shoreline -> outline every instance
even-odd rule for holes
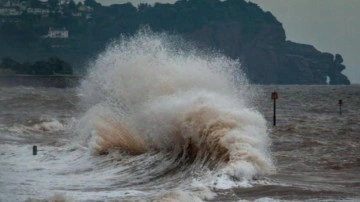
[[[14,87],[18,86],[37,87],[44,87],[65,88],[73,88],[78,86],[83,77],[84,76],[66,75],[4,75],[0,77],[0,87]],[[250,84],[256,86],[289,86],[355,86],[360,85],[360,83],[352,83],[348,85],[341,84],[343,85],[316,84]]]
[[[6,76],[0,76],[0,87],[12,87],[19,86],[40,87],[44,87],[65,88],[73,88],[77,86],[82,78],[81,76],[65,75],[8,75]]]

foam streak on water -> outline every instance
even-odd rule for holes
[[[203,194],[204,190],[242,185],[254,176],[272,173],[274,169],[268,148],[270,143],[267,132],[266,123],[262,115],[251,108],[251,101],[253,94],[248,88],[247,82],[240,70],[239,62],[215,53],[201,53],[177,38],[163,34],[156,34],[143,30],[131,38],[124,38],[111,44],[104,53],[95,60],[87,77],[83,82],[80,91],[84,104],[89,108],[79,122],[77,131],[80,135],[78,139],[92,150],[93,155],[111,155],[120,152],[117,158],[123,162],[114,177],[123,183],[123,177],[134,190],[148,190],[150,194],[153,190],[166,189],[165,195],[157,196],[161,200],[170,200],[169,197],[182,198],[193,197],[208,198],[210,194]],[[109,163],[104,166],[115,166]]]

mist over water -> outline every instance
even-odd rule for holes
[[[270,142],[267,132],[266,122],[262,115],[253,109],[250,104],[254,93],[250,89],[239,62],[213,52],[201,52],[176,37],[163,34],[155,34],[148,30],[142,30],[133,37],[113,42],[93,63],[88,75],[81,85],[80,92],[84,104],[89,108],[79,122],[78,132],[83,143],[89,147],[94,155],[109,155],[120,151],[119,159],[128,158],[137,165],[132,172],[126,173],[128,186],[140,185],[151,189],[155,187],[165,189],[194,190],[194,180],[200,183],[203,188],[227,188],[243,185],[254,176],[273,173],[274,169],[269,150]],[[195,195],[200,198],[206,197],[200,194]],[[151,162],[155,159],[159,159],[158,163]]]

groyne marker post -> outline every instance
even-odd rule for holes
[[[342,114],[342,104],[343,104],[342,100],[340,100],[338,101],[339,107],[339,113],[341,117]]]
[[[276,126],[276,101],[278,98],[278,94],[275,90],[274,92],[272,92],[271,98],[273,101],[273,126]]]
[[[35,144],[33,147],[33,155],[37,155],[37,146]]]

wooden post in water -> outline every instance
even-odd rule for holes
[[[273,126],[276,126],[276,101],[278,98],[278,94],[275,90],[274,92],[272,92],[271,98],[273,101]]]
[[[343,104],[342,100],[340,100],[338,101],[339,107],[339,113],[341,117],[342,114],[342,104]]]
[[[33,147],[33,155],[37,155],[37,146],[35,144]]]

